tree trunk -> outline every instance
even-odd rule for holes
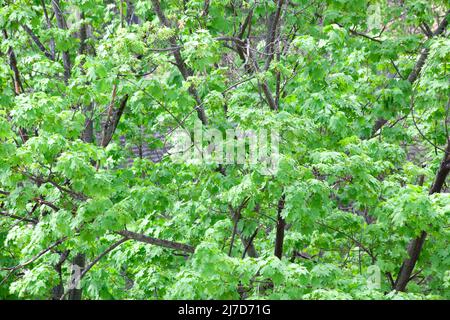
[[[422,231],[419,237],[416,238],[411,241],[408,246],[408,258],[406,258],[402,264],[397,279],[395,283],[394,289],[398,291],[405,291],[408,283],[409,282],[416,263],[419,257],[427,235],[426,231]],[[441,162],[440,167],[437,173],[433,184],[429,192],[430,195],[436,193],[440,193],[450,170],[450,139],[447,143],[447,145],[443,159]]]
[[[53,9],[56,19],[58,28],[63,30],[67,29],[67,26],[62,13],[60,4],[59,0],[51,0]],[[68,51],[64,51],[62,52],[62,56],[64,71],[64,78],[66,85],[71,75],[71,68],[70,55]]]
[[[82,290],[80,286],[81,275],[84,269],[85,265],[85,255],[83,254],[77,254],[73,260],[72,265],[72,272],[70,286],[68,294],[68,300],[81,300],[82,298]]]
[[[283,194],[278,203],[278,211],[277,218],[276,233],[275,246],[274,255],[278,257],[280,260],[282,257],[284,240],[285,228],[286,224],[285,220],[281,215],[282,210],[284,209],[285,199],[285,194],[284,196]]]

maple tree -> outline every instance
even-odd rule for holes
[[[448,0],[341,0],[337,1],[277,0],[115,0],[0,0],[0,299],[450,299],[450,199],[446,179],[450,170],[449,110],[450,14]],[[176,127],[192,131],[198,121],[207,129],[274,130],[280,133],[278,168],[271,174],[264,173],[260,165],[176,162],[171,159],[168,141]],[[159,149],[157,160],[150,158]]]

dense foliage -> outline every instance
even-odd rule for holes
[[[445,181],[450,168],[449,120],[450,42],[448,36],[449,0],[261,0],[0,0],[0,299],[424,299],[450,299],[450,199]],[[254,130],[269,129],[280,132],[278,171],[265,175],[259,165],[174,162],[167,153],[155,161],[148,156],[155,150],[166,152],[174,128],[192,129],[199,120],[206,128]]]

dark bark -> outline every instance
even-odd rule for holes
[[[380,119],[377,119],[372,130],[372,136],[382,127],[389,121],[383,118],[378,118]]]
[[[275,111],[278,110],[278,107],[273,96],[267,81],[265,79],[260,82],[259,81],[259,86],[263,93],[270,108],[270,109]],[[249,58],[253,63],[253,69],[255,73],[261,72],[257,61],[253,54],[252,50],[248,50]]]
[[[177,67],[185,80],[194,73],[187,67],[181,55],[180,47],[177,45],[177,41],[175,36],[169,39],[171,47],[173,47],[173,54]],[[189,92],[196,102],[196,107],[195,107],[198,117],[204,125],[208,125],[208,119],[204,109],[201,104],[203,104],[197,91],[192,85],[189,89]],[[159,0],[152,0],[152,4],[155,11],[159,19],[161,24],[166,27],[171,28],[171,25],[161,8]]]
[[[20,73],[17,66],[17,60],[14,51],[11,46],[10,48],[9,46],[8,51],[9,63],[10,67],[13,72],[14,76],[14,90],[16,95],[20,94],[23,90],[20,74]],[[5,29],[4,28],[3,33],[5,39],[8,39],[8,35]]]
[[[42,250],[36,255],[32,258],[21,264],[11,267],[2,267],[2,270],[9,270],[13,272],[21,269],[31,264],[37,260],[41,257],[49,252],[53,249],[55,248],[66,240],[68,240],[67,239],[66,235],[65,237],[59,239],[46,248]],[[6,280],[8,276],[2,281],[3,282]]]
[[[281,12],[284,2],[284,0],[278,0],[277,4],[277,8],[276,12],[271,15],[269,21],[269,26],[267,35],[266,48],[265,52],[267,57],[265,64],[265,70],[269,69],[271,61],[273,60],[275,53],[275,45],[277,41],[279,34],[278,26],[280,22]],[[265,80],[261,85],[263,91],[265,95],[270,108],[273,110],[278,110],[279,102],[279,98],[277,93],[275,100],[269,89],[268,85]]]
[[[257,234],[259,230],[259,227],[258,227],[249,239],[245,239],[241,238],[243,243],[245,247],[242,257],[243,258],[245,258],[246,254],[248,253],[249,256],[255,258],[259,257],[258,256],[255,248],[253,244],[253,241]]]
[[[267,82],[265,81],[263,81],[260,85],[270,108],[275,111],[278,110],[278,106],[272,94]]]
[[[450,11],[449,9],[446,13],[445,17],[443,19],[433,34],[435,36],[442,34],[444,32],[448,25],[450,16]]]
[[[46,21],[47,25],[47,28],[50,29],[52,28],[52,25],[46,8],[45,1],[43,0],[41,0],[41,3]],[[50,41],[50,53],[52,57],[52,60],[55,60],[55,42],[53,38],[51,38]]]
[[[240,230],[238,230],[237,226],[241,217],[241,211],[243,207],[243,205],[241,205],[238,209],[234,210],[231,209],[231,217],[234,225],[232,238],[232,242],[230,245],[230,250],[229,254],[231,255],[231,251],[235,236],[237,234],[241,240],[245,253],[250,257],[255,258],[259,257],[253,243],[253,237],[248,238],[244,236]]]
[[[87,143],[93,143],[94,141],[94,132],[92,116],[93,107],[93,103],[90,103],[86,110],[85,115],[86,116],[85,123],[85,127],[82,133],[82,140]]]
[[[61,298],[64,294],[64,287],[62,282],[60,278],[60,283],[59,281],[58,285],[57,285],[52,288],[52,295],[51,299],[54,300],[60,300]],[[60,270],[55,270],[59,273],[62,271]]]
[[[278,202],[277,218],[276,231],[275,246],[274,255],[280,259],[282,258],[285,230],[286,223],[284,218],[283,218],[281,214],[285,204],[285,195],[282,195],[282,196]]]
[[[450,171],[450,139],[447,143],[447,147],[445,151],[444,157],[441,163],[432,186],[429,192],[430,194],[439,193],[440,193],[442,189],[445,182],[446,178]]]
[[[33,41],[37,46],[44,54],[45,56],[51,60],[55,60],[54,59],[52,55],[44,46],[40,40],[34,32],[26,25],[22,25],[23,29],[26,31]]]
[[[210,4],[210,0],[204,0],[204,4],[202,13],[202,17],[206,17],[208,15],[209,11]]]
[[[407,250],[408,254],[408,258],[404,260],[400,270],[399,274],[395,283],[395,290],[400,291],[405,291],[416,263],[418,259],[424,243],[427,235],[426,231],[422,231],[420,236],[411,241],[409,245]]]
[[[278,107],[273,97],[272,93],[266,80],[264,80],[260,82],[259,81],[258,85],[260,89],[263,93],[269,106],[273,110],[278,110]],[[233,37],[218,37],[217,40],[229,41],[233,41],[236,45],[237,48],[240,47],[241,51],[238,50],[238,53],[245,64],[247,62],[246,57],[244,53],[247,46],[251,46],[247,41],[247,45],[243,40]],[[257,61],[252,51],[253,50],[248,50],[248,57],[250,65],[251,70],[255,73],[259,73],[260,69]]]
[[[67,250],[61,253],[60,254],[60,258],[59,262],[54,266],[55,270],[58,274],[59,278],[59,282],[52,290],[52,300],[59,300],[63,297],[64,293],[64,288],[62,274],[62,266],[65,261],[66,260],[69,253],[69,251]]]
[[[110,110],[111,110],[110,114],[109,114],[104,126],[103,134],[101,143],[102,147],[106,147],[110,142],[119,122],[122,115],[124,111],[128,98],[128,94],[126,94],[122,99],[120,102],[119,106],[116,110],[113,105],[114,101],[111,102]]]
[[[405,291],[408,283],[411,279],[411,276],[424,244],[427,236],[427,232],[422,231],[419,237],[415,238],[409,243],[407,251],[408,251],[408,257],[403,262],[398,275],[397,279],[395,283],[395,290],[400,291]],[[450,139],[447,143],[447,145],[444,156],[442,160],[432,186],[430,189],[429,194],[440,193],[442,189],[446,179],[450,171]]]
[[[85,119],[85,127],[82,133],[82,140],[87,143],[93,143],[94,141],[93,113],[94,105],[92,101],[84,111]],[[83,22],[80,27],[79,34],[80,42],[80,46],[78,52],[80,54],[87,54],[87,46],[86,42],[87,38],[87,26],[85,22]],[[80,11],[79,16],[79,20],[84,20],[84,13]],[[81,72],[84,74],[83,68],[81,68]]]
[[[250,69],[246,71],[249,73],[253,72],[258,73],[261,71],[259,67],[258,63],[252,51],[253,50],[247,50],[248,54],[248,61],[247,61],[245,53],[247,46],[251,46],[247,41],[247,45],[243,40],[235,37],[219,37],[215,40],[229,41],[233,41],[238,49],[236,49],[238,54],[244,63],[248,63]],[[261,80],[258,84],[260,90],[264,96],[271,110],[278,111],[278,106],[273,96],[270,88],[266,80]]]
[[[51,0],[53,9],[56,19],[58,28],[65,30],[67,27],[61,9],[59,0]],[[62,52],[62,56],[64,71],[64,79],[66,84],[67,84],[69,79],[70,79],[71,73],[71,68],[70,55],[68,51],[64,51]]]
[[[278,32],[277,32],[281,14],[281,10],[284,3],[284,0],[278,0],[277,4],[277,8],[276,12],[271,15],[269,20],[269,24],[266,43],[266,48],[265,52],[267,56],[265,67],[266,71],[268,69],[272,60],[274,56],[274,51],[276,39],[277,35],[278,37]]]
[[[234,239],[236,234],[239,235],[242,244],[244,248],[244,257],[246,253],[251,257],[255,258],[259,257],[253,243],[253,239],[256,235],[255,233],[252,237],[248,238],[243,235],[241,231],[237,227],[239,222],[242,217],[241,212],[247,205],[250,198],[248,196],[235,210],[230,204],[229,207],[230,215],[234,225],[232,238],[232,242],[230,246],[230,255]]]
[[[3,216],[8,217],[13,219],[30,223],[34,225],[35,225],[40,221],[36,220],[37,219],[23,217],[12,214],[11,214],[4,212],[0,212],[0,215]]]
[[[250,257],[254,258],[258,258],[258,254],[255,247],[253,243],[253,240],[256,235],[256,232],[252,237],[248,238],[244,237],[241,233],[240,235],[241,241],[245,249],[244,248],[244,252],[243,256],[245,257],[245,253],[246,254]]]
[[[233,230],[231,239],[230,244],[229,252],[228,255],[231,256],[232,254],[233,247],[236,234],[238,230],[238,223],[240,218],[240,212],[235,212],[234,215],[235,216],[239,215],[239,216],[235,218],[233,216],[233,222],[234,220],[233,226]]]
[[[122,238],[122,239],[114,243],[110,246],[98,256],[90,263],[89,263],[83,271],[80,276],[80,281],[92,267],[106,255],[114,249],[119,246],[126,241],[130,239],[128,238]]]
[[[23,88],[20,75],[19,69],[18,69],[16,56],[12,47],[9,47],[8,50],[9,63],[10,67],[13,72],[14,92],[17,95],[24,91]],[[19,134],[23,143],[24,143],[29,139],[28,134],[25,129],[19,127],[18,132]],[[8,35],[6,30],[4,28],[3,30],[3,34],[5,39],[8,39]]]
[[[78,52],[79,54],[83,54],[86,52],[86,48],[87,44],[86,45],[87,35],[87,26],[85,21],[83,20],[85,19],[84,14],[85,13],[81,12],[79,14],[79,19],[84,21],[81,24],[78,34],[80,41],[80,46]]]
[[[241,40],[243,39],[245,32],[248,28],[249,32],[247,33],[248,37],[250,32],[251,26],[251,22],[253,15],[253,10],[251,9],[248,14],[242,25],[241,24],[240,30],[237,37]],[[245,70],[248,74],[252,72],[252,66],[247,63],[244,50],[244,45],[236,44],[236,50],[241,60],[243,61]],[[246,42],[242,41],[243,44]]]
[[[116,232],[119,234],[127,238],[146,243],[170,249],[179,250],[188,253],[192,253],[195,251],[195,247],[185,244],[175,242],[166,240],[159,239],[126,230]]]
[[[140,22],[140,21],[139,17],[135,15],[135,8],[133,4],[130,0],[128,0],[126,1],[127,5],[127,16],[126,18],[129,25],[135,24],[139,24]]]
[[[423,48],[421,53],[413,69],[408,76],[407,80],[412,84],[417,80],[429,54],[429,48]],[[433,33],[433,36],[439,36],[445,31],[448,24],[448,20],[450,16],[450,9],[439,25]],[[375,123],[372,132],[374,134],[389,121],[383,118],[379,118]]]
[[[412,84],[413,83],[416,81],[422,69],[429,54],[429,50],[428,48],[424,48],[421,53],[413,69],[409,75],[407,80]]]
[[[68,300],[81,300],[82,296],[82,290],[79,286],[79,278],[85,264],[85,255],[82,253],[78,253],[73,260],[72,265],[71,287],[69,288],[68,295]],[[53,12],[54,12],[58,28],[63,30],[67,30],[67,27],[60,4],[59,0],[51,0],[52,4]],[[71,75],[71,66],[70,55],[68,51],[62,51],[62,57],[64,72],[64,81],[67,85]],[[47,20],[48,24],[49,22],[48,18]]]
[[[72,262],[72,266],[71,287],[69,288],[68,295],[68,300],[81,300],[82,296],[82,290],[80,286],[80,283],[81,275],[84,269],[85,265],[85,255],[80,253],[74,257],[74,258]]]

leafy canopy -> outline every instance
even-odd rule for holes
[[[439,175],[446,181],[445,154],[448,138],[450,40],[447,32],[448,0],[369,1],[365,0],[315,1],[193,0],[111,1],[89,0],[0,0],[0,90],[0,299],[73,299],[74,290],[69,285],[75,265],[85,270],[79,284],[84,299],[450,299],[449,198],[446,187],[430,195],[429,191]],[[281,134],[279,169],[271,175],[263,174],[259,165],[174,163],[165,152],[173,128],[192,130],[199,119],[206,129],[276,130]],[[407,290],[396,290],[404,262],[409,260],[408,244],[425,232],[427,236],[407,280]]]

